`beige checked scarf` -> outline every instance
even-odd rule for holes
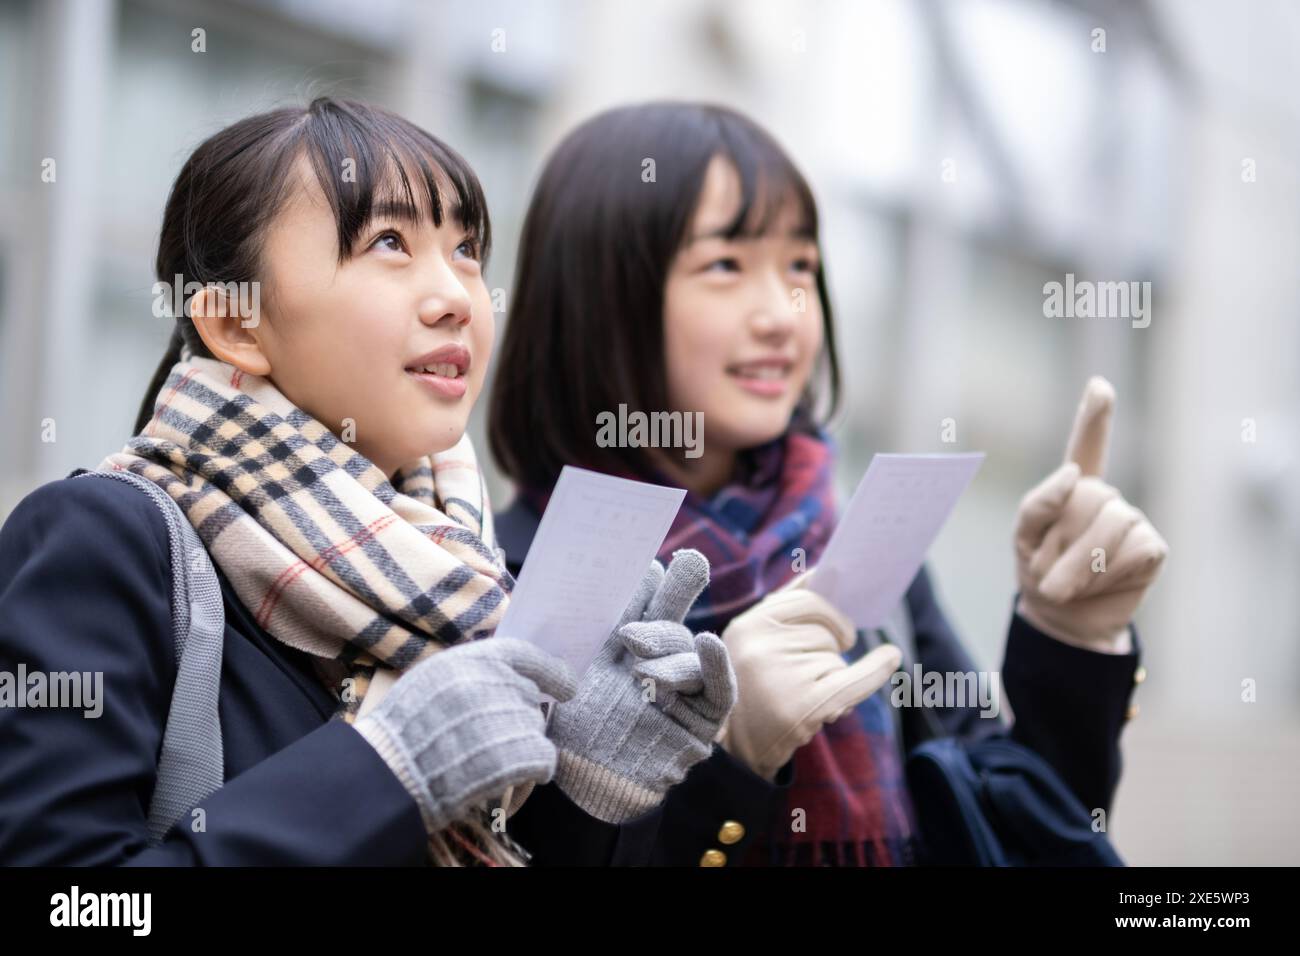
[[[156,399],[153,417],[142,433],[101,463],[98,470],[130,470],[154,482],[175,499],[257,623],[278,640],[314,656],[323,681],[342,702],[335,718],[354,722],[378,667],[401,672],[449,645],[493,633],[504,614],[513,581],[496,551],[487,492],[468,435],[451,449],[403,466],[391,483],[381,470],[292,403],[268,379],[244,374],[226,362],[182,355]],[[436,863],[519,863],[516,853],[483,819],[434,835],[429,849]]]

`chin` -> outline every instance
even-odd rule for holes
[[[734,450],[744,450],[758,447],[779,438],[786,430],[789,420],[788,414],[778,419],[764,416],[762,420],[752,420],[728,423],[718,429],[727,445]]]
[[[452,448],[461,440],[465,433],[464,423],[454,426],[442,425],[428,432],[428,440],[419,455],[430,455],[446,451]]]

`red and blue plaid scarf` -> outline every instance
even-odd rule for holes
[[[706,500],[689,491],[659,554],[665,562],[680,547],[700,550],[710,561],[710,583],[687,617],[691,630],[721,632],[731,620],[795,576],[796,549],[803,549],[803,567],[815,568],[835,526],[831,449],[825,437],[791,430],[782,438],[742,455],[732,482]],[[745,862],[749,865],[906,865],[914,862],[914,818],[906,784],[886,687],[822,731],[794,754],[794,781],[765,833],[759,836]]]

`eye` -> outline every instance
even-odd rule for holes
[[[705,266],[703,271],[708,272],[731,273],[737,273],[741,270],[739,260],[733,257],[723,257],[710,262]]]
[[[477,261],[480,256],[479,244],[477,240],[471,237],[464,240],[459,244],[453,252],[453,259],[462,258]]]
[[[792,262],[791,266],[794,271],[811,274],[816,272],[818,267],[817,261],[811,257],[798,257]]]
[[[400,233],[394,230],[387,230],[375,238],[370,244],[369,249],[381,248],[395,252],[407,252],[406,245]]]

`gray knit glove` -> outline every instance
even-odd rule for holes
[[[676,551],[666,574],[656,560],[641,582],[620,623],[584,675],[575,698],[554,708],[549,734],[559,751],[555,782],[582,810],[606,822],[619,823],[644,813],[661,802],[667,790],[684,778],[688,770],[711,753],[713,742],[736,700],[736,683],[724,643],[712,633],[693,634],[680,622],[708,582],[709,563],[697,550]]]
[[[377,751],[418,803],[428,833],[433,834],[518,785],[549,782],[556,769],[556,749],[546,735],[545,720],[540,704],[543,692],[560,701],[571,699],[578,684],[565,662],[518,638],[492,637],[457,645],[433,655],[402,675],[375,708],[357,719],[353,726]]]

